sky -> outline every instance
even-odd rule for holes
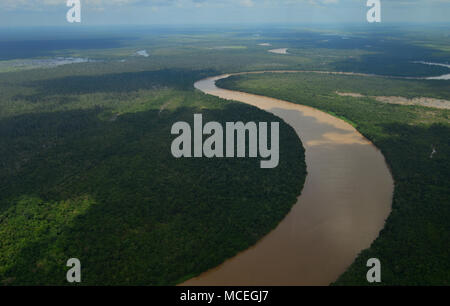
[[[111,25],[115,24],[146,25],[184,25],[221,24],[299,24],[322,23],[367,23],[366,14],[369,9],[366,5],[367,0],[80,0],[82,5],[81,12],[81,25]],[[67,0],[0,0],[0,27],[68,25],[75,27],[80,24],[69,24],[66,20],[66,14],[69,9],[66,5]],[[419,23],[436,22],[450,22],[450,0],[380,0],[382,22],[390,23],[395,22]]]

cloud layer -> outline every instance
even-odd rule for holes
[[[170,6],[179,7],[229,7],[233,6],[246,7],[274,7],[301,6],[340,6],[359,5],[366,0],[81,0],[82,5],[87,8],[130,7],[166,7]],[[11,10],[39,10],[58,7],[65,7],[67,0],[0,0],[0,8]],[[412,5],[431,6],[441,4],[446,4],[450,6],[450,0],[381,0],[383,5]]]
[[[315,21],[320,22],[365,22],[366,0],[81,0],[83,14],[90,14],[91,18],[83,19],[88,23],[106,24],[119,23],[207,23],[272,22],[298,22],[298,23]],[[18,23],[31,24],[31,20],[36,20],[44,14],[50,23],[54,19],[58,23],[64,22],[64,12],[67,11],[66,0],[0,0],[0,26]],[[450,22],[450,0],[381,0],[383,15],[389,17],[382,20],[389,21],[443,21]]]

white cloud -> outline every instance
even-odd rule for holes
[[[265,6],[269,5],[273,7],[282,7],[304,5],[323,6],[327,5],[334,6],[362,5],[360,4],[366,0],[81,0],[83,8],[102,8],[128,6],[130,7],[137,6],[141,6],[151,8],[174,6],[172,7],[228,7],[239,6],[250,7]],[[66,0],[0,0],[0,9],[13,10],[41,10],[51,8],[66,8]],[[450,0],[390,0],[386,3],[393,4],[411,5],[415,4],[428,5],[450,3]]]
[[[243,6],[248,7],[252,7],[256,4],[251,0],[243,0],[239,3]]]

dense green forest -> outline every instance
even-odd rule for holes
[[[251,107],[205,95],[193,89],[193,83],[202,78],[231,72],[273,70],[306,70],[359,72],[397,76],[435,76],[448,73],[448,68],[413,63],[417,61],[450,63],[448,28],[432,27],[323,28],[308,29],[302,27],[257,26],[207,29],[130,27],[67,29],[44,28],[0,30],[0,285],[65,284],[66,260],[74,256],[81,260],[83,285],[153,285],[176,284],[220,263],[253,244],[277,225],[288,212],[300,193],[306,174],[303,149],[300,140],[289,126],[280,121],[280,165],[274,170],[261,169],[256,159],[175,160],[170,154],[171,124],[181,120],[191,122],[195,113],[202,113],[205,121],[278,121],[276,117]],[[335,91],[390,96],[450,98],[448,82],[299,73],[290,75],[247,76],[223,81],[221,85],[272,96],[322,109],[351,122],[381,149],[392,169],[396,182],[393,212],[382,234],[369,250],[364,251],[336,284],[365,284],[365,258],[378,256],[383,261],[383,280],[385,284],[449,284],[449,212],[448,111],[413,106],[409,107],[379,103],[369,98],[339,97]],[[58,57],[84,58],[88,62],[51,67]],[[289,48],[286,55],[268,53],[274,48]],[[147,50],[149,57],[136,56],[137,50]]]
[[[295,132],[285,122],[280,122],[280,164],[275,170],[260,169],[258,159],[174,159],[169,148],[174,137],[170,133],[171,125],[179,121],[193,122],[193,113],[202,113],[205,121],[231,122],[240,121],[279,121],[276,117],[252,107],[207,96],[192,89],[193,81],[204,76],[208,71],[157,70],[144,72],[48,78],[48,73],[39,80],[37,75],[15,75],[25,81],[3,78],[1,84],[0,149],[0,281],[5,285],[51,285],[66,284],[66,261],[74,256],[82,261],[82,285],[171,285],[187,279],[217,265],[250,246],[276,226],[290,210],[301,190],[306,174],[303,147]]]
[[[236,76],[219,81],[220,87],[274,97],[297,103],[311,106],[333,114],[350,122],[382,151],[392,171],[395,182],[395,188],[392,211],[379,237],[369,249],[363,251],[347,271],[336,281],[335,285],[367,285],[366,276],[367,270],[366,263],[369,258],[379,258],[382,264],[382,285],[450,285],[450,208],[449,204],[450,184],[450,123],[449,119],[450,111],[416,106],[403,106],[381,103],[369,98],[340,97],[334,92],[345,90],[383,95],[400,95],[409,91],[409,95],[448,97],[449,88],[445,81],[408,81],[377,78],[363,78],[352,76],[337,76],[306,73],[274,74]]]

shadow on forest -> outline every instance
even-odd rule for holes
[[[305,171],[301,145],[294,131],[286,125],[280,125],[281,158],[279,167],[271,171],[263,171],[255,159],[174,159],[170,152],[172,137],[170,130],[174,122],[183,121],[192,122],[197,109],[187,107],[161,113],[157,110],[122,115],[113,122],[99,121],[96,110],[24,115],[0,121],[0,126],[13,126],[2,132],[9,136],[2,139],[11,150],[5,152],[19,157],[22,146],[35,153],[16,175],[1,177],[1,214],[23,196],[38,197],[43,204],[36,204],[37,214],[26,221],[37,229],[55,220],[46,219],[45,207],[51,203],[86,197],[92,202],[87,211],[55,229],[51,228],[36,241],[22,241],[18,255],[10,259],[12,263],[0,278],[9,280],[13,284],[65,284],[66,260],[73,257],[80,258],[83,269],[83,284],[132,284],[149,285],[174,284],[189,275],[194,275],[214,266],[251,245],[268,232],[285,216],[295,202],[303,184]],[[221,109],[202,109],[205,120],[223,122],[243,120],[272,121],[274,116],[242,104],[230,104]],[[47,138],[55,139],[55,143],[43,150],[42,145]],[[36,132],[27,137],[31,130]],[[20,232],[22,228],[12,228]]]
[[[384,132],[390,136],[381,139],[377,139],[377,144],[382,150],[389,163],[393,169],[393,173],[396,180],[416,180],[423,183],[427,182],[438,185],[447,180],[450,176],[450,164],[445,160],[450,152],[450,146],[448,140],[450,136],[450,127],[442,124],[433,124],[429,126],[423,126],[395,123],[380,124]]]
[[[33,95],[27,96],[20,95],[15,97],[16,99],[23,98],[36,100],[36,97],[59,95],[71,95],[100,93],[127,93],[137,91],[143,89],[151,89],[168,87],[186,90],[194,90],[192,85],[196,81],[211,75],[217,74],[217,71],[211,70],[202,70],[194,71],[186,69],[164,69],[166,70],[134,72],[111,74],[92,76],[72,76],[54,79],[35,81],[23,84],[36,89],[37,93]]]
[[[44,56],[53,56],[55,51],[70,50],[108,49],[122,47],[125,40],[132,40],[136,38],[119,37],[117,38],[73,39],[35,40],[21,40],[17,41],[13,40],[4,41],[0,41],[0,59],[3,60],[20,59]]]

